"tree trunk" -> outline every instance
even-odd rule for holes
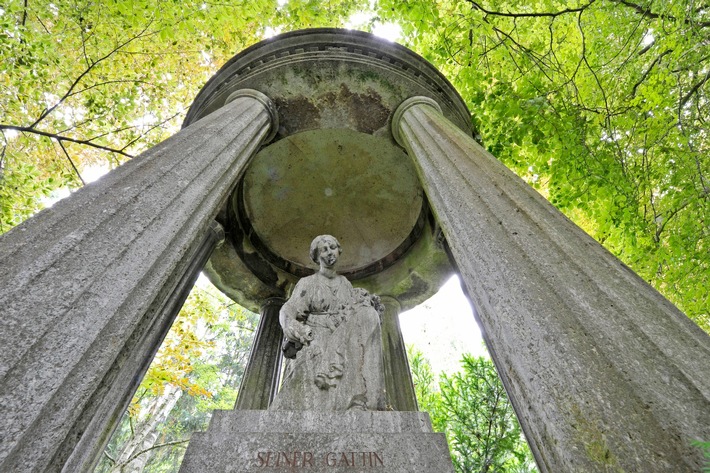
[[[182,394],[182,390],[169,384],[161,396],[154,398],[147,409],[148,411],[136,427],[133,434],[121,451],[110,473],[141,473],[150,457],[149,453],[159,435],[158,426],[163,423]]]

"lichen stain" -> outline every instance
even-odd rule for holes
[[[365,93],[359,93],[351,91],[347,84],[341,83],[338,92],[330,91],[322,95],[319,99],[324,108],[337,109],[344,111],[352,127],[356,130],[365,133],[372,134],[376,131],[386,126],[391,110],[383,104],[383,100],[380,94],[371,88],[367,88]]]
[[[421,277],[415,273],[413,271],[410,276],[411,285],[408,289],[398,296],[401,300],[412,299],[416,298],[416,297],[427,293],[429,289],[429,285],[426,280]]]
[[[347,107],[351,120],[355,122],[356,128],[359,131],[370,134],[387,125],[386,124],[391,111],[383,105],[382,98],[377,92],[370,88],[367,89],[365,94],[357,93],[353,93],[345,84],[341,84],[339,92],[339,100],[343,105]]]
[[[584,446],[588,459],[592,462],[603,467],[605,472],[622,473],[626,472],[618,464],[617,458],[610,450],[603,433],[595,423],[590,421],[586,418],[578,405],[575,402],[571,407],[575,422],[572,426],[575,431],[578,438]]]
[[[391,111],[383,102],[382,96],[375,90],[368,87],[363,93],[353,92],[346,83],[341,83],[337,91],[333,90],[314,96],[308,96],[300,95],[288,97],[273,97],[274,102],[279,114],[280,125],[277,139],[304,131],[322,128],[325,117],[333,116],[340,117],[343,121],[342,125],[364,133],[371,134],[386,127]]]
[[[289,98],[277,97],[273,99],[279,115],[280,125],[279,135],[284,136],[288,136],[301,131],[319,128],[321,115],[319,108],[303,95]]]

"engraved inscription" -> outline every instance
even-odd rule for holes
[[[296,468],[313,467],[314,465],[314,454],[311,452],[294,451],[288,452],[261,451],[257,452],[256,465],[258,467],[280,467],[287,466]]]
[[[304,469],[316,467],[316,464],[328,467],[341,468],[345,467],[376,468],[384,466],[383,454],[376,452],[329,452],[321,454],[305,451],[257,451],[254,465],[258,468],[274,468],[287,467]]]
[[[329,466],[346,467],[369,467],[384,466],[384,462],[378,453],[374,452],[328,452],[325,456],[325,465]]]

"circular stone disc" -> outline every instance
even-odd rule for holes
[[[323,129],[303,132],[289,136],[265,148],[254,157],[245,174],[243,190],[243,203],[246,216],[259,239],[274,255],[304,268],[315,267],[304,244],[320,234],[332,234],[340,241],[343,251],[337,266],[338,271],[345,272],[365,267],[388,256],[407,238],[414,227],[422,210],[423,194],[412,163],[403,151],[387,139],[347,129]]]

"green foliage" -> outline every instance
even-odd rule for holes
[[[456,472],[529,472],[536,471],[530,450],[522,435],[520,426],[500,380],[491,361],[487,358],[464,355],[461,362],[462,371],[450,375],[442,374],[437,390],[430,365],[420,352],[409,347],[408,354],[420,410],[429,412],[435,430],[446,434]]]
[[[407,352],[414,385],[417,402],[420,411],[424,411],[430,413],[433,427],[436,432],[444,432],[446,425],[445,418],[438,415],[440,411],[441,395],[436,386],[435,376],[429,363],[421,351],[415,349],[411,346],[407,346]]]
[[[692,445],[702,450],[705,461],[705,465],[703,468],[703,473],[710,473],[710,441],[707,442],[695,441],[691,443]]]
[[[81,185],[80,170],[98,163],[116,165],[166,138],[178,129],[182,115],[204,82],[234,53],[261,39],[263,23],[275,15],[275,1],[264,0],[232,3],[189,1],[184,2],[136,0],[129,2],[114,0],[102,2],[87,1],[43,0],[28,2],[11,0],[0,7],[0,154],[2,208],[0,212],[0,231],[7,231],[42,206],[40,199],[53,189]]]

